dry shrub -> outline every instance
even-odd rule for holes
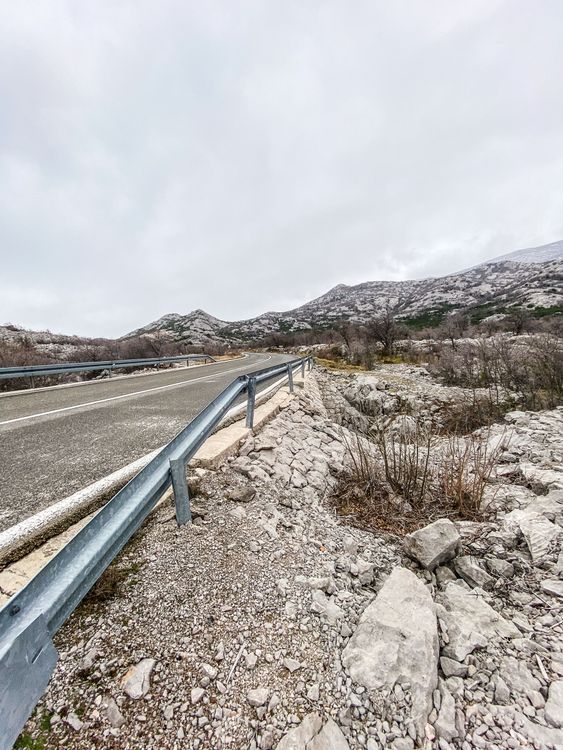
[[[452,508],[456,516],[463,519],[478,520],[482,514],[482,503],[484,492],[503,448],[503,441],[499,441],[496,448],[491,448],[487,439],[473,434],[464,439],[452,434],[447,438],[447,445],[442,455],[437,474],[437,484],[438,496],[443,498],[448,507]]]
[[[499,441],[496,449],[489,446],[487,436],[472,435],[465,437],[453,434],[443,437],[430,425],[414,420],[408,433],[396,429],[391,420],[378,428],[373,441],[357,436],[347,443],[348,458],[347,467],[339,477],[339,483],[332,497],[332,501],[340,515],[347,516],[355,525],[404,534],[442,517],[470,520],[481,519],[483,495],[505,441]]]
[[[451,434],[466,435],[482,427],[488,426],[502,421],[506,413],[517,406],[514,400],[509,398],[499,399],[493,398],[490,391],[479,392],[475,389],[469,397],[451,402],[441,411],[439,429],[446,435]]]
[[[393,428],[393,421],[382,424],[377,427],[375,434],[375,443],[379,450],[383,463],[385,478],[392,491],[416,508],[424,504],[431,476],[430,459],[435,436],[431,427],[415,419],[412,430],[406,436],[402,430],[396,432]]]
[[[487,388],[489,393],[488,398],[491,403],[501,405],[506,391],[513,392],[517,407],[525,409],[536,409],[553,408],[563,403],[563,340],[555,335],[543,334],[514,340],[501,337],[480,340],[459,345],[455,350],[444,348],[431,370],[447,384],[471,388]]]

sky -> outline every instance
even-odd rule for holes
[[[436,276],[454,272],[505,252],[563,239],[563,3],[559,0],[354,0],[204,0],[41,0],[0,0],[0,322],[88,336],[119,336],[170,312],[186,313],[198,307],[226,321],[247,318],[269,310],[291,309],[341,283]]]

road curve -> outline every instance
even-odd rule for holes
[[[290,357],[278,354],[260,353],[229,361],[189,368],[177,368],[145,375],[90,382],[74,386],[32,390],[0,396],[0,531],[16,523],[138,458],[167,442],[237,376],[287,361]]]

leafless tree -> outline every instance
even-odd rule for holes
[[[453,348],[456,349],[456,340],[462,337],[465,331],[467,330],[469,323],[467,316],[459,312],[452,312],[446,316],[442,325],[442,333],[444,337],[450,340]]]
[[[515,335],[520,335],[526,331],[530,326],[531,320],[531,316],[528,310],[521,308],[514,308],[509,317],[509,322]]]
[[[368,337],[382,345],[382,354],[388,356],[392,354],[395,342],[398,337],[400,329],[395,316],[394,308],[391,304],[388,299],[382,313],[371,321],[367,326]]]

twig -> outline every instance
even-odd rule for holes
[[[538,666],[546,682],[549,683],[549,679],[539,654],[536,654],[536,660],[538,664]]]
[[[243,640],[243,642],[232,665],[230,670],[226,681],[226,685],[228,685],[232,677],[244,650],[246,644]]]

